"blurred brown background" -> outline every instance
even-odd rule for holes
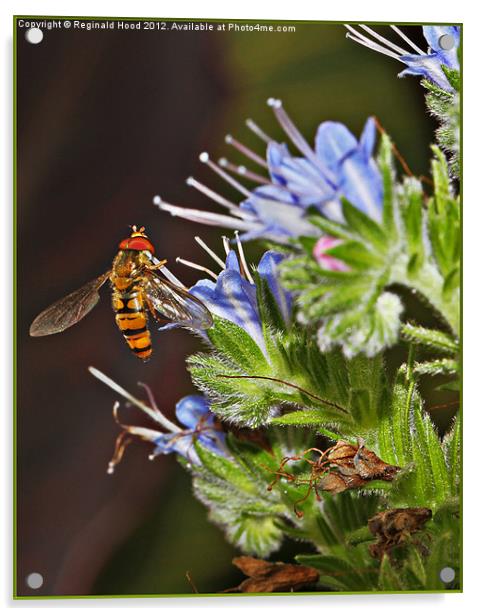
[[[192,497],[189,479],[171,456],[148,462],[148,445],[132,444],[113,477],[105,472],[118,431],[110,413],[117,396],[86,372],[90,364],[100,369],[138,396],[138,380],[150,385],[161,409],[171,417],[177,399],[194,391],[184,364],[186,355],[200,347],[198,341],[183,330],[153,335],[154,355],[146,365],[131,355],[114,323],[107,287],[97,308],[78,325],[60,335],[33,340],[28,335],[29,324],[41,309],[109,268],[119,240],[127,235],[129,224],[145,225],[160,257],[169,259],[176,274],[188,285],[197,279],[193,272],[172,264],[177,255],[213,266],[192,239],[198,233],[220,254],[220,232],[162,215],[151,203],[157,192],[171,203],[210,208],[212,204],[184,184],[191,174],[231,198],[238,198],[196,160],[200,150],[244,162],[222,142],[227,131],[262,153],[261,143],[244,127],[245,117],[253,117],[270,135],[282,139],[281,132],[264,101],[270,96],[281,97],[293,119],[311,142],[319,121],[330,119],[343,121],[358,135],[369,114],[377,114],[416,173],[426,173],[433,123],[424,115],[423,92],[415,79],[397,80],[401,65],[347,41],[342,25],[298,24],[296,33],[227,33],[96,30],[44,30],[45,38],[39,45],[28,44],[19,28],[17,48],[18,242],[18,591],[19,595],[190,593],[184,572],[189,571],[200,592],[216,592],[241,581],[230,562],[236,551],[206,519],[204,507]],[[24,580],[32,570],[43,574],[44,586],[31,591]],[[409,35],[425,48],[420,28],[406,28]],[[139,422],[139,414],[127,409],[122,417]],[[274,558],[289,557],[290,545]]]

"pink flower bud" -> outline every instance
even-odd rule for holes
[[[333,271],[349,271],[350,269],[345,263],[331,256],[326,254],[326,251],[342,243],[342,240],[327,236],[322,236],[317,242],[313,249],[313,256],[319,265],[325,269]]]

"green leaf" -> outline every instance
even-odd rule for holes
[[[391,413],[386,415],[379,424],[379,439],[380,455],[382,459],[389,463],[403,467],[411,460],[410,417],[410,412],[412,407],[415,388],[414,383],[408,380],[407,371],[405,365],[398,372],[393,388],[391,408]]]
[[[399,576],[398,572],[394,568],[391,563],[387,555],[384,555],[381,562],[380,569],[378,586],[380,590],[403,590],[403,583]]]
[[[439,330],[430,329],[409,323],[402,324],[401,333],[403,338],[408,341],[425,346],[433,350],[454,354],[458,353],[459,349],[458,343],[455,339]]]
[[[354,567],[353,563],[343,558],[327,555],[312,555],[309,554],[296,556],[296,560],[301,564],[315,568],[320,572],[319,584],[326,586],[331,589],[344,591],[349,590],[355,591],[356,590],[372,590],[373,588],[370,578],[366,573],[365,563],[362,564],[359,570]]]
[[[270,328],[274,328],[275,330],[284,331],[286,328],[286,324],[276,301],[266,280],[262,278],[255,272],[254,276],[256,284],[257,294],[257,301],[266,341],[269,345],[270,337],[269,332],[266,331]]]
[[[432,376],[444,374],[445,375],[457,374],[459,370],[458,362],[452,359],[445,358],[423,362],[417,362],[414,367],[415,374],[420,375],[432,375]]]
[[[270,420],[270,425],[285,426],[289,426],[306,427],[311,426],[317,428],[317,432],[334,440],[341,438],[340,435],[325,429],[324,426],[333,422],[334,421],[333,414],[329,415],[324,414],[318,410],[307,410],[305,411],[294,411],[280,417],[275,417]]]
[[[326,234],[333,237],[345,240],[353,239],[353,235],[346,226],[335,222],[330,220],[323,217],[319,214],[315,215],[308,216],[308,221],[317,227]]]
[[[378,158],[379,167],[382,175],[383,187],[383,220],[384,226],[389,237],[393,239],[395,235],[394,210],[394,203],[395,199],[394,190],[394,184],[395,178],[392,149],[392,143],[387,133],[382,134]]]
[[[405,565],[405,569],[409,571],[413,576],[415,578],[409,587],[414,588],[412,589],[418,588],[422,589],[426,587],[426,579],[427,577],[424,563],[419,550],[413,547],[409,551],[409,553]]]
[[[243,471],[241,467],[233,461],[221,455],[218,455],[212,452],[197,441],[194,446],[197,453],[204,467],[214,475],[237,487],[241,490],[250,493],[256,493],[256,487],[247,475]]]
[[[446,462],[448,469],[448,478],[450,486],[450,490],[451,494],[457,494],[459,488],[461,473],[461,423],[460,414],[457,414],[454,421],[452,428],[444,438],[442,447],[445,455]]]
[[[312,255],[315,246],[318,241],[319,238],[308,236],[301,236],[297,238],[297,240],[302,247],[303,247],[307,254]]]
[[[342,197],[343,215],[347,225],[368,243],[372,245],[377,251],[384,251],[387,247],[387,239],[383,229],[375,221],[360,210],[349,203],[346,199]]]
[[[424,222],[423,215],[423,190],[420,182],[414,178],[405,178],[400,201],[400,210],[404,225],[405,235],[409,260],[408,270],[409,276],[415,276],[420,267],[422,266],[425,258],[425,251],[423,233]]]
[[[383,259],[376,253],[369,250],[362,242],[350,240],[348,240],[330,249],[326,250],[326,254],[342,261],[353,269],[358,269],[365,270],[368,268],[378,268],[383,267],[384,263]]]
[[[239,326],[227,320],[214,316],[214,325],[206,331],[213,345],[230,359],[243,368],[251,370],[254,368],[256,370],[266,368],[267,365],[266,360],[260,348],[248,334]]]

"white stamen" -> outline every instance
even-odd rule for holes
[[[216,281],[217,279],[217,275],[212,271],[205,267],[184,259],[180,257],[177,257],[176,260],[177,263],[180,263],[194,269],[205,272],[206,273],[210,276]]]
[[[231,250],[231,248],[229,238],[225,237],[227,236],[222,236],[223,246],[227,256]]]
[[[276,117],[280,125],[294,144],[299,150],[303,154],[319,169],[325,178],[333,184],[335,183],[335,179],[333,173],[323,165],[321,161],[316,155],[289,117],[282,105],[281,100],[272,98],[269,98],[267,102],[273,109]]]
[[[256,182],[264,184],[271,184],[271,182],[266,178],[260,175],[249,170],[243,165],[236,166],[223,157],[218,160],[218,164],[222,167],[227,169],[241,176],[249,179]]]
[[[409,52],[398,46],[379,34],[379,33],[367,26],[362,24],[358,26],[367,32],[372,35],[372,37],[383,43],[388,47],[402,55],[409,55]]]
[[[208,165],[211,169],[242,194],[248,198],[251,196],[251,192],[248,190],[228,174],[225,172],[216,164],[209,159],[209,155],[204,151],[199,157],[200,161]]]
[[[247,157],[254,161],[256,163],[265,168],[269,167],[266,162],[266,161],[253,151],[230,135],[226,135],[225,140],[227,144],[231,145]]]
[[[163,266],[162,265],[159,269],[162,273],[169,281],[178,286],[179,286],[184,289],[188,289],[187,288],[167,267]],[[154,264],[158,264],[161,262],[154,256],[152,256],[152,261],[153,259]]]
[[[186,180],[186,184],[194,188],[205,195],[209,198],[223,207],[227,208],[233,215],[240,216],[237,204],[234,203],[225,198],[192,177],[188,177]]]
[[[394,59],[400,60],[400,56],[392,51],[388,50],[380,45],[372,41],[363,35],[358,32],[350,26],[345,24],[345,27],[351,31],[346,33],[346,37],[351,39],[358,43],[375,51],[384,55],[386,55]],[[350,33],[353,31],[354,35]]]
[[[159,410],[155,410],[151,408],[144,403],[133,396],[119,385],[100,371],[93,367],[89,367],[88,369],[91,374],[143,411],[152,419],[171,432],[181,432],[181,428],[166,418]]]
[[[270,97],[269,99],[268,97],[267,104],[270,106],[274,108],[280,108],[282,104],[280,99],[277,99],[273,97]]]
[[[394,25],[390,25],[390,28],[394,30],[400,37],[418,53],[421,55],[426,55],[424,51],[419,48],[414,42],[410,40],[411,39],[397,27]]]
[[[239,236],[239,232],[235,230],[235,237],[242,268],[247,279],[251,284],[254,284],[254,281],[249,270],[245,257],[243,248]]]
[[[231,229],[245,231],[257,230],[262,228],[262,224],[254,221],[248,216],[243,213],[243,219],[240,219],[212,212],[207,212],[195,209],[186,208],[174,205],[161,201],[158,205],[159,209],[169,212],[172,216],[176,216],[199,223],[214,226],[226,227]]]
[[[257,136],[262,140],[267,143],[269,143],[274,140],[266,134],[252,119],[248,118],[246,122],[247,127]]]
[[[199,236],[195,236],[195,241],[214,259],[220,266],[223,270],[225,267],[225,263],[216,254]]]

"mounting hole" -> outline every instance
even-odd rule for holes
[[[455,572],[453,568],[449,567],[444,567],[440,572],[439,576],[442,582],[443,582],[447,584],[453,582],[455,578]]]
[[[443,34],[439,39],[439,44],[440,48],[446,51],[452,50],[455,45],[455,39],[453,35],[449,34]]]
[[[35,590],[40,588],[43,584],[44,580],[43,581],[43,577],[40,573],[36,572],[32,572],[27,576],[26,581],[28,587]]]
[[[40,43],[43,39],[44,35],[42,30],[41,29],[36,27],[32,27],[27,30],[25,34],[25,37],[28,42],[32,44],[36,44]]]

